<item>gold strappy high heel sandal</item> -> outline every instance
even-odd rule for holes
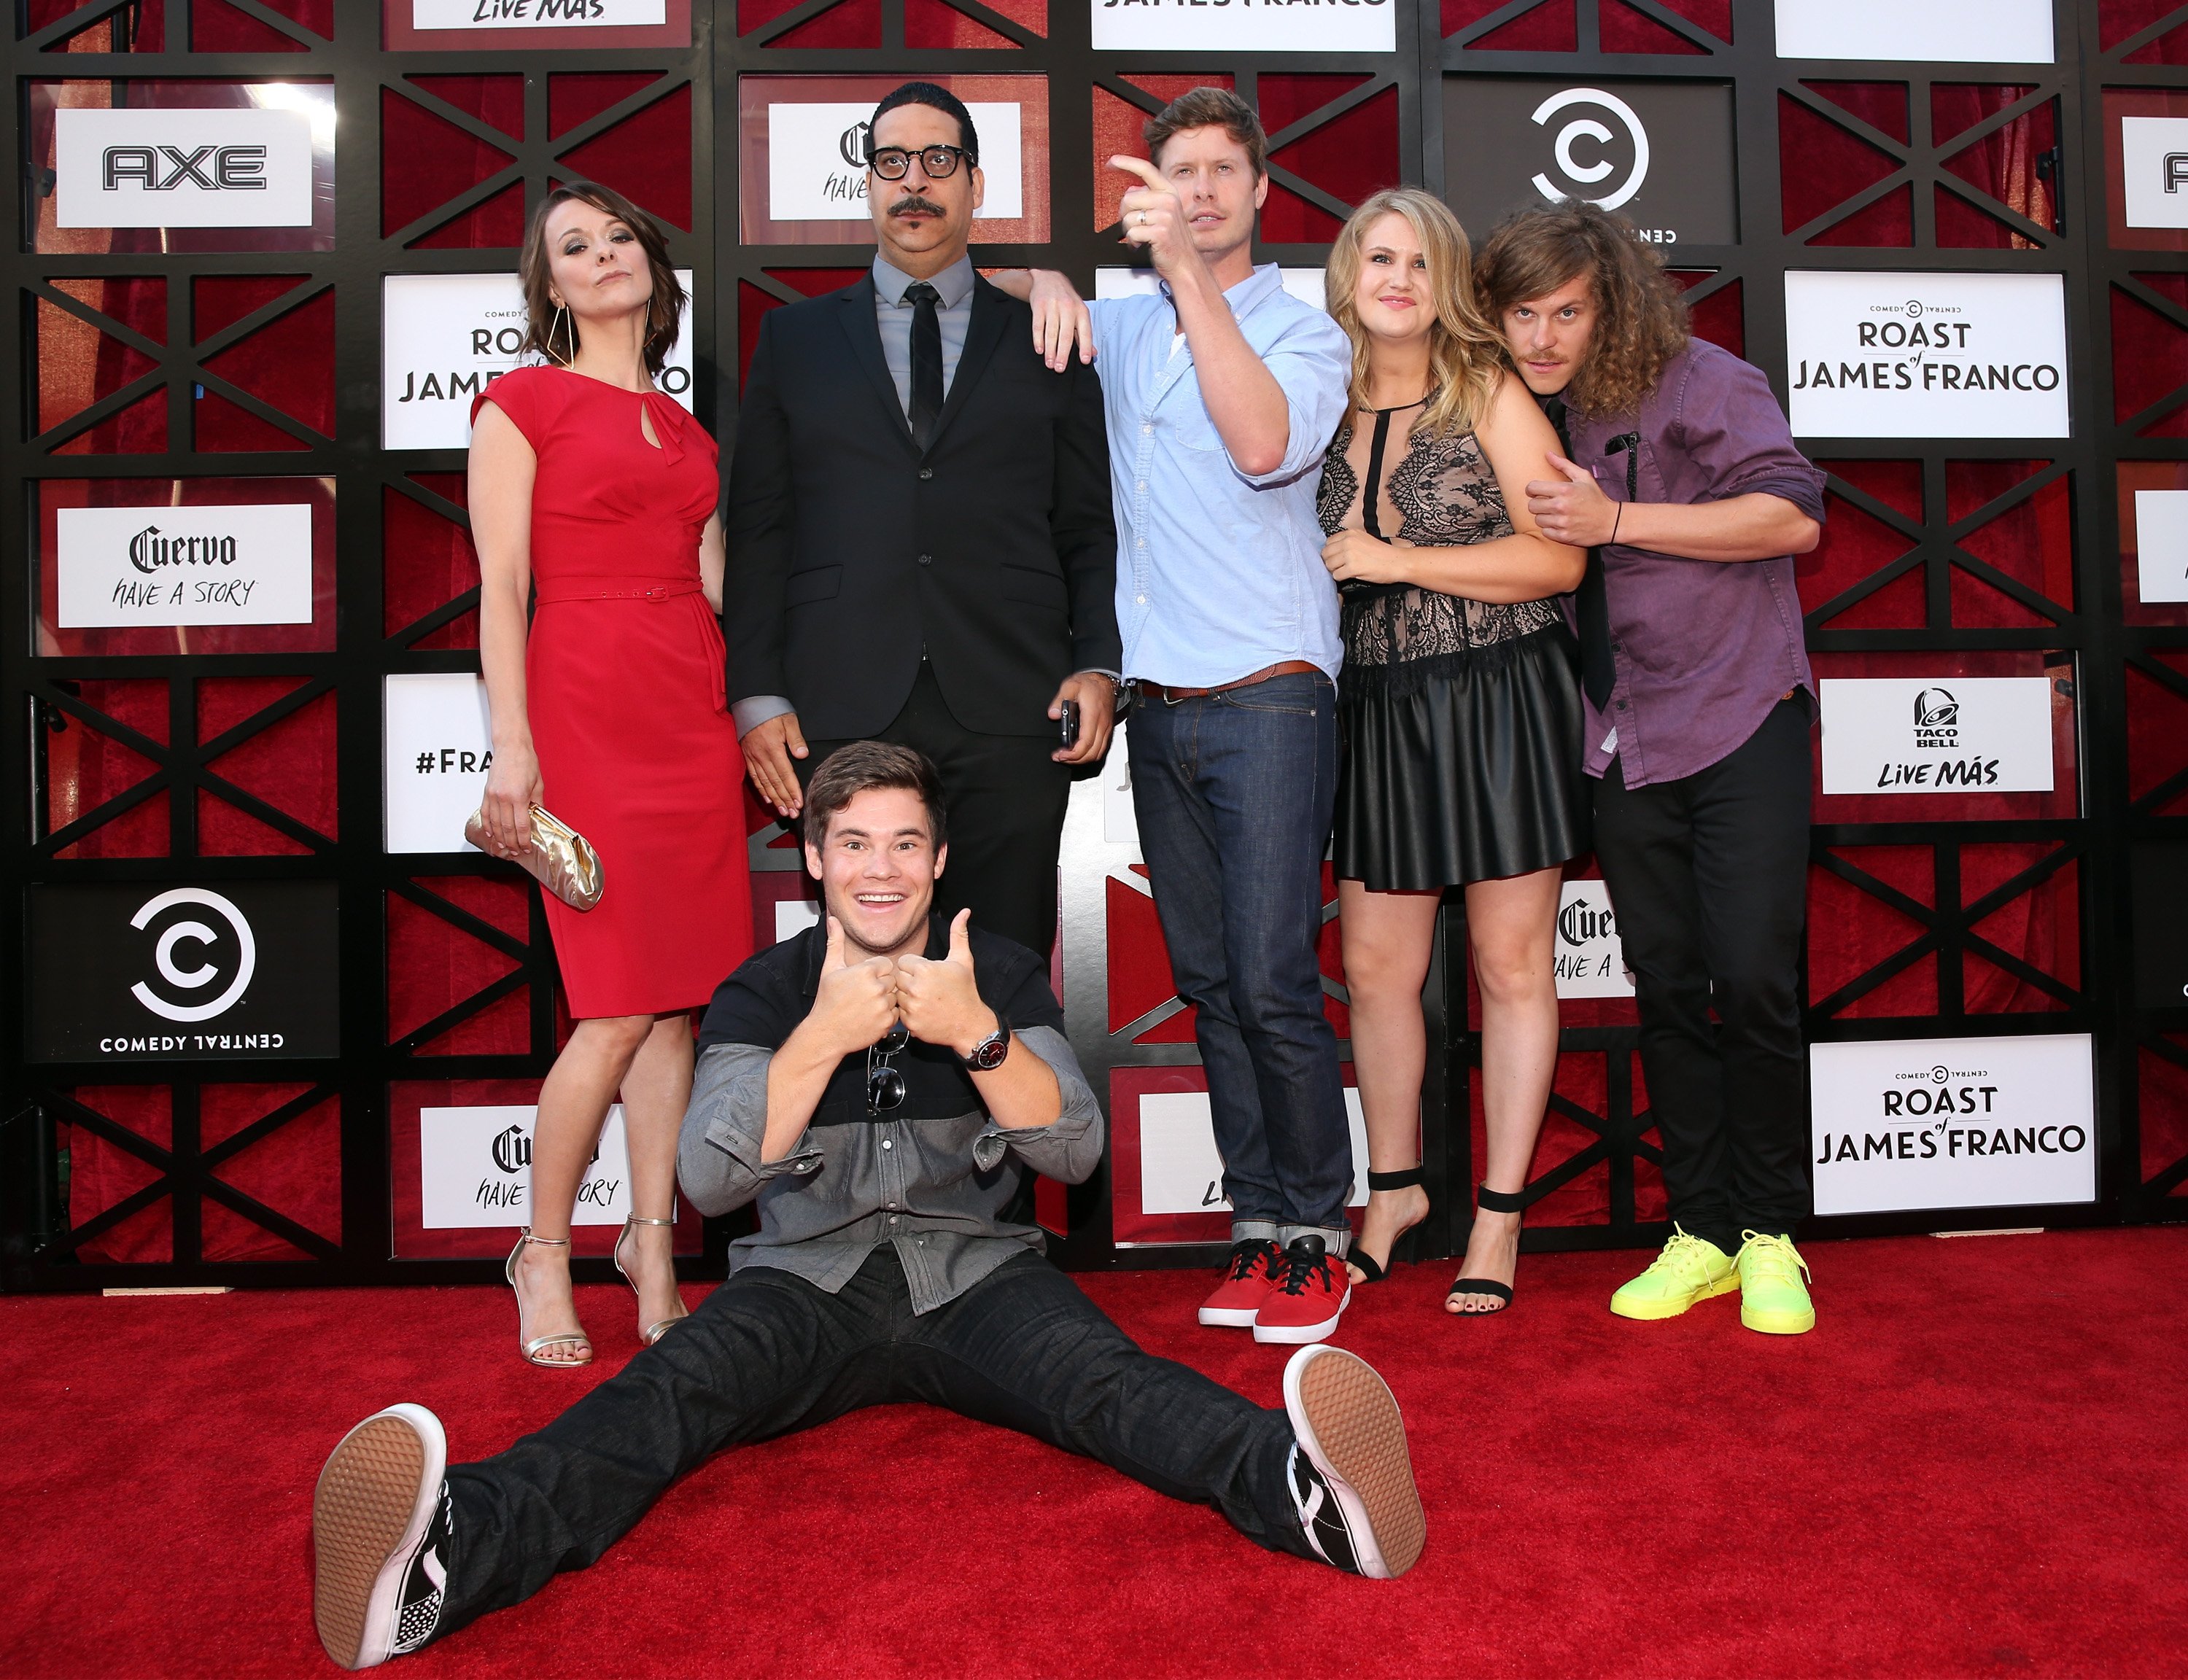
[[[581,1330],[539,1336],[520,1342],[522,1355],[529,1363],[549,1368],[577,1367],[591,1362],[595,1352],[589,1338]],[[570,1238],[554,1239],[537,1237],[528,1226],[523,1228],[505,1266],[505,1275],[513,1291],[516,1291],[516,1269],[519,1259],[527,1243],[568,1249]],[[543,1349],[559,1344],[572,1344],[583,1348],[583,1357],[572,1359],[548,1359],[539,1356]],[[523,1331],[523,1303],[519,1291],[520,1338]]]
[[[634,1296],[639,1296],[639,1285],[622,1264],[620,1254],[623,1239],[638,1225],[673,1227],[674,1221],[669,1219],[657,1219],[629,1215],[612,1250],[612,1260],[617,1271],[633,1288]],[[653,1345],[668,1329],[690,1315],[687,1308],[670,1316],[641,1327],[641,1340],[647,1346]]]

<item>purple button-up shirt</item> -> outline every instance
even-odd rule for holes
[[[1616,681],[1606,711],[1587,705],[1587,774],[1600,777],[1616,756],[1628,788],[1682,779],[1715,764],[1747,741],[1776,703],[1796,687],[1814,695],[1791,556],[1734,563],[1687,559],[1614,544],[1602,550]],[[1795,448],[1787,420],[1761,370],[1715,345],[1698,339],[1668,362],[1638,414],[1572,418],[1571,455],[1613,499],[1689,505],[1757,493],[1779,495],[1821,522],[1824,476]],[[1638,431],[1638,455],[1605,445]]]

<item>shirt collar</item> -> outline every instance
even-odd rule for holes
[[[1272,263],[1255,266],[1249,276],[1225,290],[1223,296],[1235,319],[1243,318],[1251,309],[1282,287],[1282,272],[1279,265]],[[1169,282],[1159,281],[1161,294],[1166,301],[1174,301]]]
[[[967,253],[929,280],[939,295],[941,307],[948,309],[958,307],[970,295],[974,286],[975,271]],[[884,303],[901,307],[904,290],[916,281],[877,253],[872,263],[872,279],[877,293]]]

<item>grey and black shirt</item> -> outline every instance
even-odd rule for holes
[[[812,1009],[826,948],[825,923],[753,956],[719,988],[702,1023],[692,1096],[681,1130],[679,1175],[685,1195],[704,1215],[717,1215],[758,1198],[760,1232],[731,1243],[730,1269],[761,1264],[792,1271],[832,1294],[842,1288],[880,1243],[892,1243],[904,1267],[915,1312],[943,1305],[1017,1254],[1044,1248],[1040,1230],[1001,1217],[1019,1189],[1019,1164],[1069,1184],[1086,1180],[1099,1163],[1104,1139],[1101,1112],[1063,1034],[1063,1021],[1040,959],[1027,948],[975,927],[968,934],[980,995],[1018,1038],[1012,1054],[1035,1053],[1055,1072],[1063,1101],[1059,1119],[1046,1128],[1004,1130],[988,1115],[970,1076],[953,1051],[914,1040],[894,1058],[907,1087],[902,1105],[876,1116],[866,1109],[867,1052],[846,1057],[832,1075],[804,1132],[783,1159],[762,1164],[769,1068],[774,1053]],[[947,923],[932,922],[926,956],[947,955]]]

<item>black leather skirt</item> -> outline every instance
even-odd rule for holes
[[[1561,863],[1589,847],[1589,805],[1582,765],[1583,718],[1575,640],[1561,622],[1512,640],[1406,665],[1345,668],[1339,700],[1343,750],[1335,810],[1334,872],[1377,890],[1422,890],[1521,875]]]

